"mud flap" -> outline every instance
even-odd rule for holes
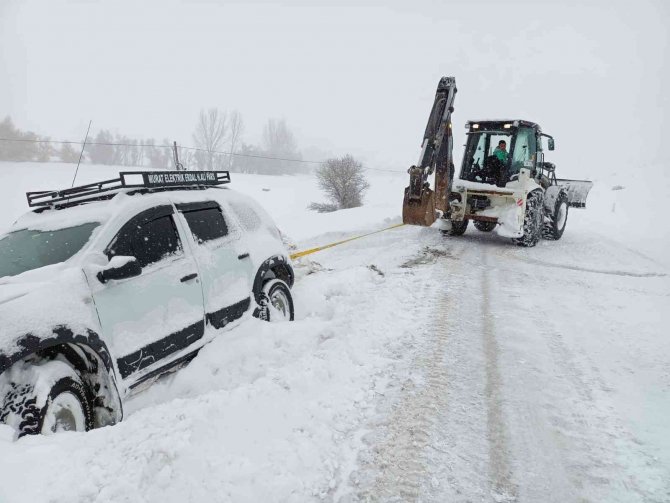
[[[402,215],[404,224],[427,226],[431,225],[436,221],[435,202],[435,196],[433,191],[429,189],[423,189],[422,194],[421,201],[409,199],[409,186],[405,190]]]
[[[565,190],[568,196],[568,204],[570,207],[585,208],[587,196],[593,185],[593,181],[579,180],[557,179],[557,183]]]

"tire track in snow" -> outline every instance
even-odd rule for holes
[[[357,496],[362,501],[394,501],[411,502],[420,500],[429,470],[427,451],[433,444],[433,434],[439,413],[448,406],[447,397],[448,375],[444,362],[447,346],[448,332],[445,320],[451,312],[451,296],[444,293],[444,285],[440,283],[440,275],[429,274],[425,269],[421,279],[426,279],[417,299],[434,299],[429,302],[422,302],[417,308],[416,324],[422,324],[419,350],[412,363],[412,368],[423,372],[425,378],[423,383],[417,383],[410,379],[403,382],[401,399],[385,423],[383,437],[377,446],[375,440],[371,440],[373,455],[366,463],[368,468],[378,473],[369,487],[363,487]],[[402,267],[409,268],[430,264],[440,268],[444,262],[440,258],[444,255],[441,250],[425,248],[418,258],[409,261]],[[437,323],[429,321],[435,319],[437,313]]]
[[[491,310],[491,299],[487,247],[481,247],[483,265],[481,279],[483,331],[482,335],[486,360],[486,383],[485,390],[488,408],[487,415],[487,424],[489,448],[489,463],[491,490],[495,501],[515,501],[518,496],[518,487],[513,481],[513,476],[510,461],[510,453],[508,445],[508,433],[502,403],[500,370],[498,362],[499,348],[496,338],[493,317]]]
[[[417,294],[426,300],[418,309],[416,318],[421,335],[410,368],[423,373],[423,381],[405,380],[390,414],[370,437],[372,456],[361,464],[376,475],[356,496],[362,501],[455,501],[492,500],[498,502],[516,501],[518,489],[513,479],[508,442],[508,430],[503,405],[498,357],[499,350],[494,326],[486,251],[480,251],[480,261],[474,269],[458,259],[467,248],[452,242],[452,247],[445,252],[424,248],[422,255],[409,261],[404,267],[417,268],[435,261],[430,279]],[[480,289],[472,289],[473,280],[480,285]]]
[[[521,257],[517,255],[510,255],[510,257],[523,262],[543,267],[561,269],[599,274],[619,276],[641,278],[664,277],[668,275],[665,273],[653,272],[635,272],[615,270],[605,270],[585,267],[574,265],[552,263],[528,257]]]

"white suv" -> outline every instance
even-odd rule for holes
[[[291,290],[295,274],[276,227],[265,211],[249,198],[220,185],[231,181],[227,172],[124,172],[116,179],[60,191],[27,193],[30,206],[37,208],[21,217],[0,241],[0,421],[15,427],[18,436],[64,430],[84,430],[121,421],[123,398],[165,374],[188,363],[218,331],[248,316],[292,320],[294,312]]]

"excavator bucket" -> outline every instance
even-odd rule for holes
[[[436,221],[435,202],[435,195],[433,191],[427,188],[422,191],[420,200],[416,200],[410,199],[410,186],[405,189],[402,215],[404,224],[427,226],[431,225]]]
[[[586,200],[589,192],[593,186],[593,181],[579,180],[557,179],[558,185],[564,188],[568,195],[568,205],[572,207],[581,208],[585,208]]]

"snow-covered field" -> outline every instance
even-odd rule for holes
[[[563,239],[522,250],[501,238],[471,229],[461,238],[445,238],[435,229],[402,227],[315,254],[297,264],[295,323],[269,324],[253,320],[220,335],[188,367],[130,400],[123,423],[84,434],[72,433],[13,441],[7,427],[0,426],[0,502],[375,501],[670,502],[670,339],[664,320],[670,297],[669,227],[663,218],[670,178],[660,166],[597,179],[586,210],[572,210]],[[365,207],[329,214],[314,214],[305,207],[320,197],[313,178],[232,175],[232,187],[253,196],[272,214],[281,230],[301,249],[399,223],[405,174],[370,172],[371,189]],[[0,231],[27,209],[24,191],[70,186],[73,165],[0,163]],[[78,184],[115,175],[110,167],[81,166]]]

